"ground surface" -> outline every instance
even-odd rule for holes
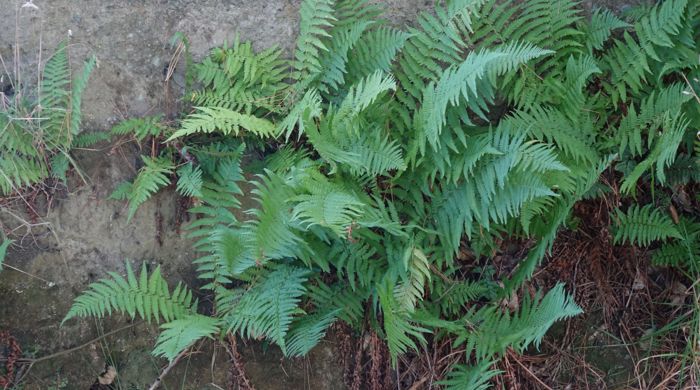
[[[34,226],[24,236],[26,225],[16,232],[25,238],[9,253],[7,264],[24,272],[7,269],[0,274],[0,331],[7,330],[17,338],[25,352],[41,357],[79,346],[107,332],[121,328],[129,322],[119,318],[99,322],[73,321],[58,327],[74,297],[88,285],[109,271],[123,271],[125,259],[162,266],[165,274],[170,280],[192,281],[192,252],[187,239],[179,232],[177,200],[169,190],[144,205],[130,223],[126,223],[126,212],[123,203],[107,200],[107,196],[120,181],[133,178],[138,164],[133,146],[79,152],[79,165],[83,168],[87,182],[74,175],[67,190],[55,192],[52,205],[42,204],[43,194],[37,198],[39,218],[33,222],[50,224],[50,231],[43,225]],[[169,40],[175,32],[183,32],[189,37],[195,58],[201,57],[212,47],[234,39],[238,32],[242,40],[252,40],[259,49],[277,45],[289,50],[293,46],[298,22],[299,0],[230,1],[218,0],[187,1],[183,0],[155,1],[33,0],[39,11],[18,7],[26,1],[4,0],[0,15],[3,25],[0,35],[0,53],[8,67],[12,66],[13,50],[18,42],[27,85],[32,83],[39,45],[50,50],[70,33],[74,62],[78,62],[89,52],[97,55],[100,63],[83,98],[86,130],[104,130],[124,117],[164,111],[163,71],[170,59]],[[39,362],[30,370],[25,389],[87,389],[107,363],[117,365],[121,388],[146,388],[154,379],[164,363],[149,357],[155,334],[152,327],[140,324],[107,337],[75,352]],[[342,370],[338,365],[333,342],[329,341],[313,352],[310,358],[292,362],[281,362],[279,354],[259,346],[242,347],[247,373],[259,389],[335,389],[341,386]],[[226,381],[228,357],[223,349],[213,351],[210,344],[168,376],[167,388],[201,389],[213,383],[222,387]],[[385,0],[393,22],[400,25],[414,19],[416,12],[432,4],[431,0]],[[590,356],[611,371],[627,373],[630,368],[623,351],[606,349],[602,357]],[[9,226],[19,226],[16,217],[5,213],[0,219]],[[627,3],[606,1],[619,10]],[[596,330],[599,324],[595,323],[587,327]]]

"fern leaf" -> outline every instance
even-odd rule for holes
[[[517,43],[508,45],[492,50],[484,50],[469,54],[462,64],[451,67],[444,71],[438,82],[429,84],[423,92],[423,104],[420,110],[416,115],[416,123],[426,134],[428,140],[433,148],[438,148],[438,138],[446,121],[445,113],[448,105],[457,106],[462,98],[467,101],[479,95],[477,83],[487,76],[501,75],[528,61],[551,53],[551,51],[540,49],[528,43],[521,44]]]
[[[275,133],[275,128],[274,124],[267,120],[221,107],[196,107],[197,112],[189,115],[181,124],[181,128],[168,138],[166,142],[182,137],[198,133],[211,133],[217,131],[225,135],[232,134],[238,137],[242,130],[247,131],[259,137],[272,137]]]
[[[189,197],[202,197],[202,188],[203,182],[202,175],[202,171],[199,166],[195,166],[191,163],[187,163],[177,170],[178,179],[177,186],[177,191],[184,196]]]
[[[648,246],[652,242],[658,240],[664,240],[670,238],[680,238],[680,234],[669,216],[662,213],[651,205],[640,207],[635,204],[630,207],[624,214],[619,208],[616,212],[616,229],[614,237],[614,243],[626,242],[643,246]]]
[[[294,65],[296,72],[293,77],[297,80],[304,80],[304,78],[313,78],[322,71],[321,57],[320,53],[328,50],[327,43],[323,41],[331,35],[327,31],[337,19],[333,15],[333,0],[304,0],[301,5],[300,10],[300,29],[294,56],[295,60]]]
[[[7,251],[9,247],[13,242],[13,240],[8,240],[10,239],[5,238],[0,245],[0,271],[2,271],[4,262],[6,257]]]
[[[128,314],[133,319],[136,315],[150,322],[152,318],[159,323],[161,317],[167,321],[181,318],[194,312],[196,305],[192,298],[192,292],[179,284],[171,294],[167,285],[167,281],[162,277],[159,266],[149,276],[144,262],[138,280],[129,263],[126,262],[127,278],[110,271],[110,278],[102,279],[90,285],[87,291],[75,299],[74,303],[61,323],[64,323],[74,317],[85,317],[90,316],[100,318],[115,311]]]
[[[494,362],[486,360],[475,366],[467,366],[460,364],[456,364],[451,367],[446,379],[440,382],[447,390],[462,390],[466,389],[473,390],[485,390],[491,387],[490,381],[493,377],[502,373],[503,371],[491,369]]]
[[[212,317],[200,315],[189,315],[182,318],[167,322],[161,325],[161,331],[156,342],[156,346],[152,352],[153,356],[163,357],[167,359],[171,362],[178,356],[195,342],[203,338],[210,338],[219,331],[220,320]]]
[[[566,294],[562,284],[558,284],[542,297],[540,292],[533,299],[526,295],[518,312],[513,314],[502,312],[497,307],[489,306],[467,315],[467,320],[475,326],[473,331],[466,330],[459,338],[457,342],[464,341],[466,345],[467,353],[474,351],[479,361],[486,361],[498,354],[505,352],[507,347],[512,347],[522,353],[528,346],[533,345],[538,348],[541,341],[547,331],[554,322],[580,314],[582,310],[573,301],[572,297]]]
[[[398,303],[403,311],[410,313],[414,312],[418,302],[423,300],[425,292],[425,284],[430,282],[431,276],[430,263],[424,252],[417,248],[409,248],[406,252],[404,266],[408,272],[408,278],[395,286],[394,293],[395,299]]]
[[[630,27],[632,26],[617,17],[614,13],[607,9],[596,9],[592,14],[587,33],[587,44],[590,49],[600,50],[611,35],[613,30]]]
[[[140,169],[136,178],[129,188],[130,192],[127,196],[128,204],[129,208],[127,221],[131,221],[139,206],[146,201],[161,188],[169,184],[170,180],[168,176],[172,174],[173,165],[170,161],[164,158],[150,158],[146,156],[142,156],[145,165]],[[121,194],[128,187],[124,186],[118,187],[119,193],[111,195],[114,197]]]
[[[97,64],[96,56],[91,56],[85,63],[82,70],[79,74],[73,81],[71,86],[72,90],[70,117],[70,130],[71,134],[76,135],[81,132],[80,125],[82,116],[81,111],[82,95],[87,85],[90,75]]]
[[[238,332],[243,336],[250,338],[265,337],[276,343],[286,355],[286,337],[295,317],[301,297],[305,291],[303,284],[307,281],[308,271],[293,266],[279,266],[268,274],[263,280],[248,290],[238,302],[232,303],[233,307],[223,308],[227,313],[224,319],[230,332]]]
[[[341,310],[336,309],[327,312],[323,312],[305,316],[296,320],[291,324],[286,341],[286,357],[295,357],[304,356],[322,340],[325,335],[328,328],[336,319]]]

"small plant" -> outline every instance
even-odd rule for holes
[[[25,187],[39,183],[50,177],[65,181],[68,168],[73,162],[70,152],[74,145],[80,143],[81,98],[89,77],[96,64],[96,57],[89,58],[79,73],[72,79],[68,58],[67,44],[63,41],[43,67],[41,80],[33,101],[23,94],[17,80],[11,86],[13,97],[0,92],[0,126],[3,130],[0,136],[0,194],[5,195],[18,191]]]
[[[180,286],[172,296],[159,273],[135,275],[127,266],[127,279],[115,274],[91,286],[66,316],[102,316],[114,310],[164,322],[154,354],[174,360],[198,339],[232,334],[274,342],[286,356],[301,356],[313,348],[334,322],[341,321],[358,331],[366,329],[385,340],[392,363],[431,341],[447,338],[463,352],[440,383],[447,388],[486,388],[499,371],[493,365],[508,349],[521,353],[540,342],[553,323],[582,313],[560,283],[548,290],[523,288],[550,250],[560,229],[565,229],[575,203],[601,194],[599,176],[617,170],[621,197],[669,190],[673,182],[692,183],[696,176],[698,143],[693,138],[700,123],[699,106],[691,104],[700,70],[697,47],[700,7],[696,1],[672,0],[637,12],[625,21],[601,9],[586,18],[577,3],[565,0],[503,1],[455,0],[437,4],[433,13],[421,13],[416,27],[405,33],[385,25],[379,8],[361,0],[306,0],[302,2],[300,34],[292,61],[283,61],[277,48],[255,53],[250,44],[237,42],[217,49],[194,68],[200,89],[190,95],[195,106],[175,128],[163,130],[145,118],[122,124],[137,136],[157,134],[165,140],[165,151],[147,157],[135,181],[119,188],[112,197],[129,200],[130,217],[139,205],[177,176],[177,191],[195,199],[190,233],[196,240],[198,275],[216,302],[214,313],[206,316],[190,301],[180,310],[171,297],[185,294]],[[697,249],[694,222],[673,220],[653,205],[633,205],[616,213],[615,241],[646,245],[664,239],[654,258],[658,264],[687,264],[683,249]],[[513,268],[496,273],[491,262],[505,240],[532,243],[526,256]],[[236,215],[244,181],[252,185],[256,204],[241,221]],[[245,147],[264,157],[260,163],[241,166],[241,156]]]

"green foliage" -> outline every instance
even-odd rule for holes
[[[633,205],[624,213],[618,209],[616,215],[616,229],[614,237],[614,242],[627,242],[643,246],[647,246],[652,242],[658,240],[663,240],[674,237],[680,239],[680,234],[669,216],[662,213],[651,205],[640,207],[637,205]]]
[[[562,284],[530,296],[522,286],[548,256],[560,229],[572,228],[570,215],[577,202],[613,193],[628,210],[614,212],[614,242],[645,246],[663,240],[654,253],[654,263],[696,270],[699,229],[690,217],[675,221],[654,206],[658,193],[676,201],[696,183],[700,113],[695,106],[693,80],[700,74],[696,46],[700,16],[686,1],[674,0],[641,10],[628,22],[603,9],[587,17],[578,3],[567,0],[502,1],[496,0],[458,0],[436,3],[434,11],[422,13],[406,33],[383,25],[378,8],[361,0],[303,0],[301,7],[301,25],[293,60],[284,61],[276,48],[256,53],[248,42],[215,49],[194,70],[201,89],[189,96],[196,107],[173,128],[145,119],[123,124],[124,132],[165,141],[159,156],[149,156],[135,181],[119,187],[112,197],[128,200],[130,218],[141,203],[177,177],[177,192],[194,199],[189,234],[196,242],[198,275],[216,303],[216,313],[209,318],[192,312],[164,325],[156,354],[172,359],[199,339],[227,333],[273,342],[289,357],[308,354],[335,321],[343,321],[361,332],[368,328],[385,338],[392,362],[439,337],[449,337],[466,351],[440,384],[449,388],[487,388],[496,374],[492,364],[510,347],[519,353],[538,346],[553,323],[582,313]],[[512,273],[495,272],[489,261],[507,251],[502,242],[533,242]],[[240,211],[243,187],[255,203]],[[518,294],[520,307],[508,309],[501,302]],[[642,207],[627,196],[638,194],[654,203]],[[241,165],[243,149],[253,150],[253,163]],[[103,309],[83,312],[102,315]]]
[[[162,317],[163,321],[168,322],[187,316],[196,309],[196,303],[193,299],[192,293],[180,283],[171,294],[167,282],[160,273],[160,267],[156,268],[149,276],[145,262],[143,263],[141,271],[137,278],[130,264],[126,261],[126,278],[113,272],[109,273],[110,277],[91,284],[88,290],[75,299],[74,303],[62,322],[63,323],[75,317],[84,317],[91,316],[100,318],[115,311],[127,314],[132,318],[137,316],[148,321],[154,320],[159,323]]]
[[[82,68],[72,80],[68,57],[67,42],[62,42],[46,62],[41,72],[41,79],[36,92],[31,94],[37,101],[30,101],[23,95],[24,91],[20,85],[13,85],[15,96],[8,100],[3,93],[0,105],[0,127],[2,131],[0,135],[0,194],[5,195],[19,191],[24,187],[37,184],[51,176],[65,182],[66,171],[73,162],[69,155],[70,150],[84,142],[78,142],[80,133],[82,95],[86,87],[90,75],[97,63],[94,56],[87,59]],[[20,76],[7,74],[8,78],[13,79]]]
[[[219,320],[212,317],[201,315],[189,315],[182,318],[173,320],[160,325],[162,330],[156,342],[156,345],[153,351],[153,355],[163,357],[172,361],[182,352],[188,348],[195,342],[206,337],[210,338],[219,331]]]
[[[124,200],[128,200],[128,220],[131,220],[137,211],[139,206],[151,197],[157,191],[170,183],[169,175],[173,173],[173,165],[169,160],[162,158],[150,158],[143,155],[144,166],[140,169],[136,178],[132,183],[127,182],[120,184],[110,196],[111,199]]]
[[[445,389],[454,390],[464,389],[477,390],[484,390],[490,388],[490,383],[489,382],[491,378],[501,373],[502,371],[490,369],[493,362],[485,361],[475,366],[468,366],[457,364],[452,367],[447,378],[439,383],[445,387]]]
[[[487,360],[498,354],[503,353],[508,346],[522,353],[527,348],[531,345],[538,347],[546,332],[554,322],[580,314],[582,311],[565,292],[562,284],[558,284],[543,296],[539,293],[533,298],[526,294],[518,312],[512,314],[495,306],[487,306],[475,312],[471,312],[466,315],[466,320],[474,330],[470,332],[461,331],[457,341],[464,343],[468,352],[473,351],[479,360]]]
[[[13,242],[13,240],[10,240],[6,238],[5,237],[0,245],[0,271],[2,271],[4,262],[6,257],[7,251],[9,247]]]
[[[297,333],[290,335],[293,349],[288,352],[286,346],[288,333],[296,315],[301,313],[298,306],[305,291],[304,283],[308,276],[308,271],[300,268],[287,266],[279,266],[256,283],[249,289],[235,297],[220,302],[219,309],[224,313],[224,319],[229,331],[236,332],[251,338],[265,337],[278,344],[284,353],[294,355],[308,349],[320,339],[321,328],[328,327],[318,323],[314,325],[316,329],[305,329],[312,332],[301,336]],[[320,319],[321,323],[329,323],[328,317]],[[311,337],[312,341],[304,340],[299,337]]]

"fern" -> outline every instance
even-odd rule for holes
[[[137,141],[141,142],[147,137],[157,137],[161,135],[165,128],[161,125],[162,116],[148,116],[148,117],[129,119],[122,121],[111,129],[111,135],[121,135],[132,134]]]
[[[75,139],[81,131],[80,127],[81,115],[81,98],[91,73],[96,65],[95,57],[91,57],[86,61],[82,69],[71,82],[71,77],[66,42],[61,42],[40,71],[40,80],[34,102],[27,99],[13,99],[1,105],[0,112],[0,126],[2,130],[0,137],[0,193],[7,195],[13,192],[20,191],[25,187],[34,185],[52,176],[65,182],[65,174],[73,160],[70,156],[70,149],[81,144]]]
[[[520,353],[538,345],[552,324],[582,312],[560,284],[545,294],[523,295],[519,309],[507,310],[500,302],[520,289],[549,255],[562,228],[576,228],[570,215],[579,201],[615,192],[629,209],[613,214],[615,242],[646,246],[661,240],[653,254],[655,264],[677,266],[697,272],[697,230],[685,215],[674,221],[652,205],[640,207],[626,196],[641,191],[640,199],[671,199],[684,213],[695,204],[684,197],[696,184],[697,143],[691,130],[697,128],[700,112],[691,100],[697,83],[697,6],[679,0],[644,8],[625,22],[607,10],[595,11],[587,21],[581,5],[569,0],[457,0],[438,3],[405,32],[384,26],[379,8],[364,0],[303,0],[300,31],[293,59],[285,60],[277,48],[256,52],[251,43],[238,41],[214,50],[194,68],[201,88],[189,97],[197,106],[173,132],[159,121],[141,128],[148,119],[120,125],[141,140],[148,136],[167,138],[161,156],[148,158],[135,181],[118,187],[112,197],[129,201],[130,212],[177,176],[176,191],[195,200],[187,235],[194,240],[198,276],[217,307],[209,318],[190,310],[163,326],[156,354],[172,360],[200,339],[228,332],[278,345],[286,356],[303,356],[322,340],[332,322],[343,321],[359,332],[373,331],[385,338],[392,363],[434,338],[446,337],[465,353],[439,383],[449,388],[486,388],[496,374],[494,363],[509,347]],[[500,281],[491,267],[474,267],[505,251],[504,242],[533,242],[528,252]],[[0,135],[18,153],[30,154],[34,142],[2,115],[12,136]],[[11,158],[0,159],[0,170],[24,182],[33,180]],[[244,140],[251,158],[241,166]],[[61,74],[61,57],[56,57],[56,75]],[[111,307],[84,313],[102,315]],[[29,158],[27,168],[42,162]]]
[[[219,332],[219,320],[208,316],[198,315],[189,315],[182,318],[167,322],[161,325],[161,331],[156,342],[156,345],[152,353],[155,356],[160,356],[172,361],[195,342],[205,337],[210,338],[215,334]]]
[[[326,30],[332,26],[336,19],[333,15],[333,0],[304,0],[301,5],[300,12],[300,30],[296,45],[294,67],[296,72],[293,77],[297,80],[311,79],[317,76],[323,70],[320,57],[321,52],[329,50],[328,49],[324,39],[331,36]]]
[[[582,311],[565,292],[562,284],[558,284],[542,297],[540,292],[533,299],[526,295],[518,312],[513,314],[502,312],[496,307],[486,307],[476,312],[469,313],[466,318],[473,330],[472,332],[465,332],[460,335],[458,340],[464,343],[468,352],[472,350],[480,361],[488,360],[497,354],[503,353],[509,346],[521,352],[531,345],[538,347],[547,330],[554,322],[580,314]]]
[[[113,199],[124,199],[128,201],[129,210],[127,220],[131,220],[140,206],[161,188],[169,184],[171,179],[168,176],[172,174],[173,167],[170,161],[164,158],[150,158],[143,155],[144,166],[140,169],[138,174],[133,183],[123,183],[109,196]]]
[[[280,266],[272,271],[253,287],[244,293],[237,302],[226,303],[220,309],[225,312],[224,321],[229,332],[237,332],[246,337],[265,337],[276,343],[286,355],[287,351],[286,338],[298,309],[298,305],[305,290],[303,283],[307,281],[308,271],[299,268],[288,266]],[[298,350],[300,341],[293,341],[292,346]]]
[[[113,272],[109,272],[110,278],[103,279],[90,285],[88,290],[75,299],[74,303],[62,322],[63,323],[75,317],[82,317],[91,316],[100,318],[115,311],[127,314],[132,318],[138,316],[148,321],[154,320],[159,323],[161,318],[167,322],[184,317],[194,312],[196,305],[191,292],[180,283],[171,294],[166,281],[161,274],[159,266],[149,276],[144,262],[138,279],[130,264],[126,261],[126,278]]]
[[[9,246],[13,243],[13,240],[8,239],[4,238],[2,242],[1,244],[0,242],[0,270],[1,272],[3,268],[3,264],[5,260]]]
[[[224,108],[216,107],[197,107],[198,112],[190,115],[181,124],[181,128],[168,138],[169,141],[182,137],[198,133],[211,133],[215,131],[221,131],[225,136],[232,133],[238,137],[242,129],[260,136],[273,136],[275,128],[271,122],[251,115],[244,114]]]
[[[177,170],[178,179],[177,186],[177,191],[184,196],[191,197],[202,197],[202,185],[203,187],[202,171],[199,166],[195,166],[191,163],[189,163],[184,165]]]
[[[286,355],[290,357],[296,357],[305,355],[314,348],[325,335],[328,327],[335,321],[340,309],[336,309],[331,311],[318,313],[314,315],[309,315],[297,320],[291,325],[291,329],[287,335],[286,346]]]
[[[651,205],[641,206],[633,205],[624,213],[618,209],[616,212],[616,229],[614,237],[614,242],[627,242],[643,246],[647,246],[654,241],[663,240],[670,238],[680,238],[680,234],[669,216],[662,213]]]
[[[595,9],[591,16],[591,19],[588,25],[588,30],[586,36],[589,49],[601,50],[606,41],[611,37],[613,30],[631,27],[630,25],[617,17],[612,11],[605,9]]]
[[[452,366],[448,374],[447,378],[439,383],[447,389],[454,390],[462,389],[479,390],[484,390],[490,387],[490,379],[495,376],[500,374],[501,370],[495,370],[490,368],[494,363],[490,361],[483,361],[477,365],[470,367],[458,364]]]

